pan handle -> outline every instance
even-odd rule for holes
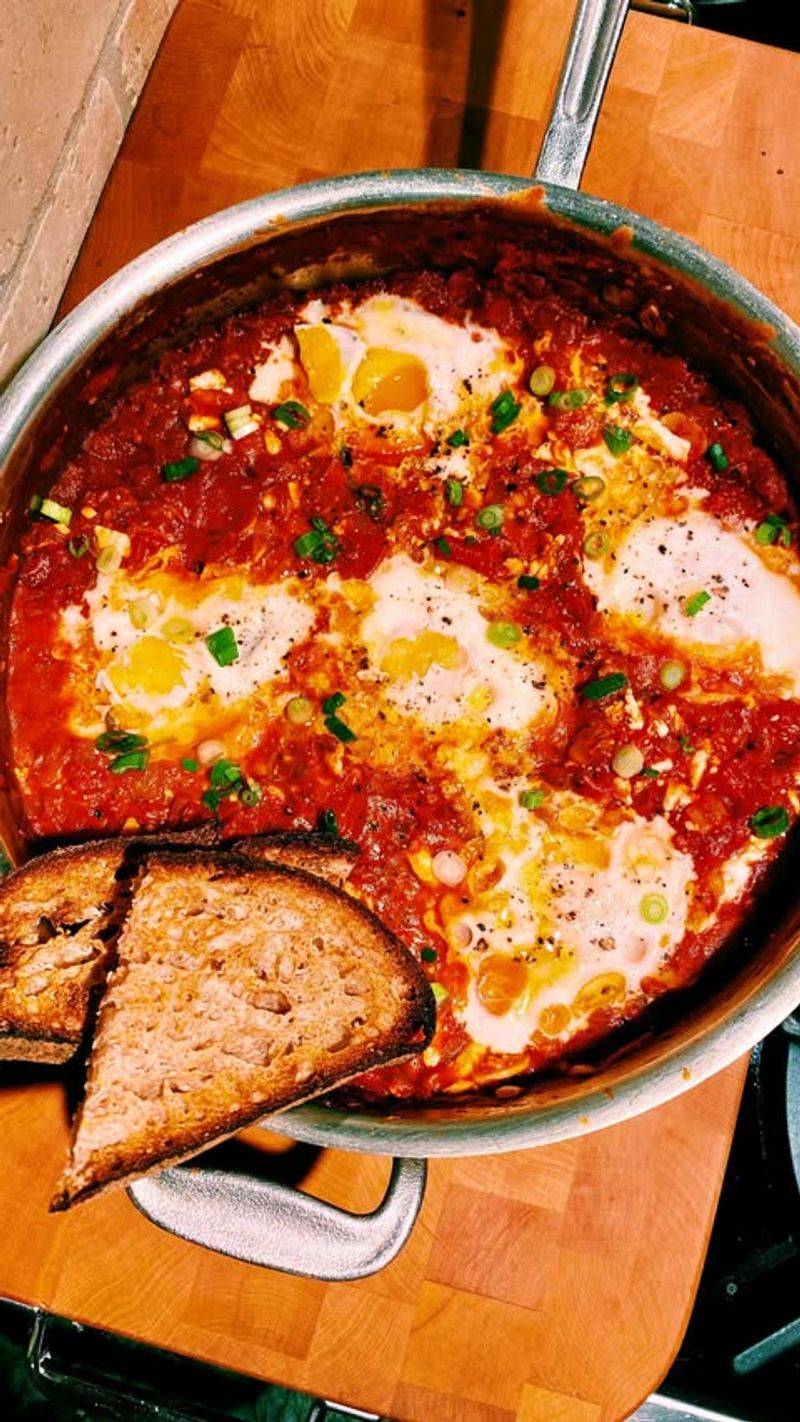
[[[578,0],[567,49],[553,106],[534,171],[535,179],[574,189],[578,188],[611,68],[620,39],[630,0]]]
[[[359,1215],[344,1211],[314,1197],[272,1181],[258,1180],[231,1172],[181,1167],[143,1178],[128,1188],[130,1199],[147,1218],[170,1233],[236,1259],[286,1272],[332,1281],[362,1278],[380,1270],[396,1256],[409,1236],[423,1201],[426,1179],[426,1161],[414,1159],[395,1159],[384,1199],[373,1213]]]

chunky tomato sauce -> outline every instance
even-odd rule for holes
[[[791,692],[746,666],[671,648],[660,634],[630,627],[623,637],[602,614],[584,575],[587,541],[586,504],[576,489],[576,469],[550,489],[546,480],[577,451],[602,447],[607,426],[630,418],[624,399],[610,405],[603,395],[612,372],[633,373],[652,413],[686,445],[681,486],[700,492],[703,511],[733,528],[778,528],[782,551],[794,539],[794,514],[783,473],[758,441],[746,412],[676,354],[627,333],[612,318],[601,325],[541,283],[531,253],[511,248],[492,273],[409,271],[353,289],[343,285],[320,293],[328,312],[383,292],[407,299],[451,324],[475,323],[511,343],[520,365],[511,393],[528,400],[532,372],[547,368],[553,393],[587,387],[590,397],[574,407],[540,398],[542,428],[537,443],[515,422],[483,444],[480,463],[453,503],[436,464],[443,440],[423,428],[401,440],[379,425],[342,430],[324,401],[313,400],[300,365],[292,395],[304,412],[295,428],[274,417],[280,401],[257,404],[248,392],[264,353],[292,335],[307,296],[288,294],[200,333],[188,347],[164,354],[152,374],[125,394],[46,491],[70,522],[34,517],[19,547],[10,636],[8,711],[20,794],[33,837],[71,836],[192,825],[216,813],[226,834],[333,825],[362,848],[351,886],[424,962],[440,998],[437,1037],[424,1057],[364,1078],[365,1091],[403,1096],[458,1089],[548,1065],[596,1040],[670,987],[686,984],[736,925],[796,809],[800,704]],[[665,820],[675,850],[692,857],[694,912],[677,946],[632,997],[598,1002],[569,1036],[537,1028],[523,1051],[475,1050],[462,1016],[470,969],[448,945],[442,902],[457,891],[419,872],[418,854],[459,853],[476,872],[483,838],[452,772],[411,732],[406,761],[368,754],[382,726],[344,744],[323,716],[297,723],[286,714],[264,716],[236,765],[255,795],[224,794],[209,803],[210,769],[193,746],[156,754],[120,774],[92,735],[78,734],[69,722],[77,653],[63,637],[63,610],[83,606],[98,577],[98,528],[128,536],[123,572],[133,582],[169,549],[169,571],[194,582],[242,570],[250,584],[330,578],[366,582],[393,553],[466,569],[504,590],[504,616],[530,641],[554,646],[570,668],[571,692],[559,696],[557,713],[521,736],[487,726],[483,747],[499,784],[521,768],[545,798],[566,794],[645,821]],[[287,691],[315,702],[338,687],[324,685],[331,654],[324,613],[314,632],[286,654]],[[165,482],[164,468],[186,459],[199,415],[227,442],[222,458],[196,461],[190,476]],[[295,547],[320,517],[336,544],[332,564],[299,557]],[[754,843],[765,851],[729,898],[722,891],[723,866]],[[621,675],[638,711],[626,720],[619,696],[587,697],[580,688],[610,674]],[[498,981],[481,978],[483,1006],[492,1013],[514,989],[500,964]],[[244,438],[227,438],[225,413],[250,405],[259,426]],[[209,369],[224,372],[224,388],[190,388],[190,378]],[[620,777],[616,753],[633,744],[642,768]],[[661,672],[671,656],[685,667],[680,685],[666,687]],[[778,809],[773,839],[758,834],[758,812]],[[487,507],[502,508],[502,526],[489,528],[477,516]],[[111,710],[106,726],[126,728]],[[784,556],[765,541],[764,557]]]

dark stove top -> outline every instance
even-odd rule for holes
[[[800,1410],[800,1013],[790,1018],[754,1050],[715,1225],[693,1315],[679,1356],[658,1393],[742,1422],[798,1422]]]

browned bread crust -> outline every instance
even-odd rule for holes
[[[268,1115],[328,1090],[373,1067],[424,1049],[433,1031],[436,1003],[421,967],[377,918],[350,896],[306,872],[219,851],[154,852],[145,859],[117,945],[116,960],[100,1006],[82,1106],[76,1119],[70,1159],[52,1208],[61,1210],[114,1182],[124,1181],[191,1155]]]
[[[68,1061],[81,1044],[94,994],[105,978],[113,939],[127,907],[129,880],[140,855],[158,843],[188,849],[209,841],[209,827],[201,826],[196,830],[127,839],[110,839],[57,848],[26,863],[0,883],[0,1058],[57,1063]],[[354,844],[331,836],[277,831],[236,841],[241,852],[310,870],[338,885],[344,884],[359,851]]]

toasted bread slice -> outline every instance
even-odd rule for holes
[[[113,936],[115,920],[116,876],[124,857],[119,842],[110,840],[56,850],[26,863],[0,884],[0,1057],[48,1062],[68,1061],[82,1038],[92,987],[104,977],[109,937]]]
[[[147,839],[111,839],[56,849],[25,864],[0,883],[0,1058],[58,1063],[69,1060],[80,1045],[89,1014],[93,992],[104,979],[111,945],[128,903],[128,882],[138,857],[148,846]],[[330,836],[278,831],[237,841],[241,851],[311,871],[341,886],[359,853],[353,843]],[[186,849],[197,846],[197,831],[159,837],[158,841]]]
[[[435,1007],[431,989],[419,965],[375,916],[340,890],[306,873],[221,852],[197,851],[183,855],[157,851],[144,862],[116,948],[116,960],[99,1010],[84,1100],[77,1116],[69,1162],[52,1208],[61,1210],[116,1181],[125,1181],[189,1156],[267,1115],[327,1090],[382,1062],[398,1060],[424,1048],[433,1030]]]

